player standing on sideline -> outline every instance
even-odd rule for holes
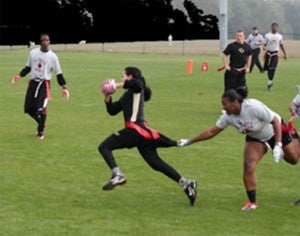
[[[208,129],[194,137],[189,139],[182,139],[178,141],[178,146],[186,146],[201,141],[207,140],[212,138],[218,134],[231,124],[238,132],[246,135],[246,142],[244,152],[244,163],[243,176],[244,184],[249,201],[242,207],[242,211],[249,211],[257,208],[256,195],[256,184],[257,186],[255,171],[257,165],[269,148],[273,150],[274,161],[279,162],[282,158],[287,162],[291,164],[295,164],[299,161],[300,155],[300,144],[298,140],[299,136],[294,130],[288,128],[284,123],[281,117],[261,102],[255,99],[245,99],[247,96],[247,91],[241,87],[236,90],[232,89],[225,92],[222,97],[222,102],[223,106],[226,111],[219,119],[214,126]]]
[[[128,67],[124,69],[122,76],[122,81],[117,83],[112,79],[104,81],[101,87],[101,89],[105,97],[105,103],[107,111],[110,115],[115,115],[122,111],[123,113],[125,124],[125,128],[112,134],[99,145],[98,149],[112,172],[112,176],[108,183],[103,186],[103,190],[113,190],[118,185],[126,184],[126,178],[116,163],[112,151],[118,149],[138,147],[137,148],[140,154],[148,164],[153,169],[162,173],[179,184],[187,195],[190,201],[193,206],[197,195],[197,184],[195,180],[187,180],[183,177],[173,168],[161,159],[157,152],[157,148],[162,147],[168,147],[177,146],[177,142],[172,140],[158,132],[150,128],[144,118],[144,102],[150,100],[151,96],[151,92],[150,88],[146,86],[146,82],[140,70],[135,67]],[[113,103],[111,95],[116,89],[122,89],[125,89],[123,96],[117,101]]]
[[[49,35],[46,33],[42,33],[40,36],[40,48],[36,48],[30,51],[26,65],[20,72],[20,73],[14,76],[11,83],[14,83],[21,79],[21,77],[25,77],[30,71],[30,79],[26,95],[25,102],[24,111],[30,115],[38,124],[37,131],[37,138],[42,140],[44,137],[44,130],[47,114],[47,104],[50,97],[50,83],[52,72],[55,71],[56,73],[58,83],[62,88],[62,95],[69,98],[69,92],[66,86],[66,82],[63,75],[57,55],[53,51],[49,49],[50,41]]]
[[[253,69],[254,65],[256,65],[260,71],[260,73],[264,73],[264,70],[259,59],[259,57],[261,50],[261,45],[265,44],[264,43],[264,39],[262,35],[259,32],[258,28],[255,25],[252,29],[252,33],[248,36],[247,41],[247,42],[250,46],[252,50],[252,60],[249,73],[251,73]]]
[[[287,58],[285,49],[282,42],[283,36],[279,33],[278,32],[278,24],[276,23],[272,23],[271,28],[271,32],[267,33],[265,36],[265,49],[267,50],[265,54],[264,69],[268,71],[268,79],[267,88],[270,92],[273,86],[273,81],[276,69],[278,64],[279,52],[279,47],[280,47],[284,55],[284,59],[286,60]]]
[[[246,82],[245,73],[249,73],[251,64],[252,52],[250,46],[245,41],[245,36],[243,30],[238,30],[235,35],[236,42],[229,43],[223,52],[223,62],[225,70],[224,79],[224,91],[231,89],[235,89],[239,87],[247,87]],[[227,59],[230,55],[230,61]]]

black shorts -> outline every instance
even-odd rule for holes
[[[264,57],[264,70],[268,70],[271,69],[275,70],[277,68],[278,60],[278,51],[274,51],[274,52],[267,51]]]
[[[282,131],[282,145],[285,146],[294,140],[299,138],[296,130],[294,128],[293,130],[288,132]],[[272,149],[274,148],[275,144],[275,134],[272,138],[265,142],[269,144]],[[246,137],[246,142],[251,142],[251,141],[264,143],[266,143],[254,138],[253,138],[248,135]],[[281,124],[285,126],[287,125],[283,124]]]
[[[25,113],[34,114],[34,115],[39,113],[46,113],[47,101],[47,87],[46,83],[50,83],[47,80],[47,82],[43,80],[41,81],[30,80],[29,83],[26,94],[25,102],[24,107],[24,111]]]

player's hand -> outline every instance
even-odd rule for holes
[[[287,57],[285,53],[284,55],[284,59],[287,60]]]
[[[179,139],[181,140],[177,141],[177,146],[182,147],[190,145],[191,143],[190,139]]]
[[[68,101],[70,94],[67,88],[67,87],[64,86],[62,89],[62,95],[64,98],[65,96]]]
[[[21,79],[21,76],[20,75],[17,75],[13,76],[12,80],[12,84],[14,84]]]
[[[284,153],[282,148],[282,144],[281,143],[279,144],[275,144],[275,146],[273,150],[273,154],[274,160],[275,162],[279,163],[282,158],[284,157]]]
[[[102,83],[100,88],[102,93],[106,96],[109,95],[113,94],[116,91],[117,87],[116,83],[114,79],[108,79],[106,80]]]
[[[228,65],[226,65],[225,68],[225,70],[230,71],[231,71],[231,67]]]

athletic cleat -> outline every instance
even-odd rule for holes
[[[37,137],[39,140],[43,140],[44,138],[44,134],[43,133],[39,133],[38,132]]]
[[[188,181],[188,182],[187,186],[184,191],[187,195],[190,201],[191,205],[194,205],[194,203],[197,197],[197,182],[195,180],[192,180]]]
[[[256,209],[258,206],[256,202],[250,202],[250,201],[246,203],[245,204],[242,208],[241,210],[244,211],[250,211]]]
[[[110,179],[108,183],[107,183],[103,186],[103,190],[110,190],[114,189],[117,185],[122,185],[126,183],[127,181],[124,175],[113,175],[111,179]]]

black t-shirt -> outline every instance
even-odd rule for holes
[[[247,61],[248,56],[252,55],[252,53],[250,45],[245,42],[242,44],[236,43],[238,42],[234,42],[229,44],[228,45],[223,52],[226,55],[230,55],[230,61],[229,65],[230,67],[241,68],[245,66]]]

